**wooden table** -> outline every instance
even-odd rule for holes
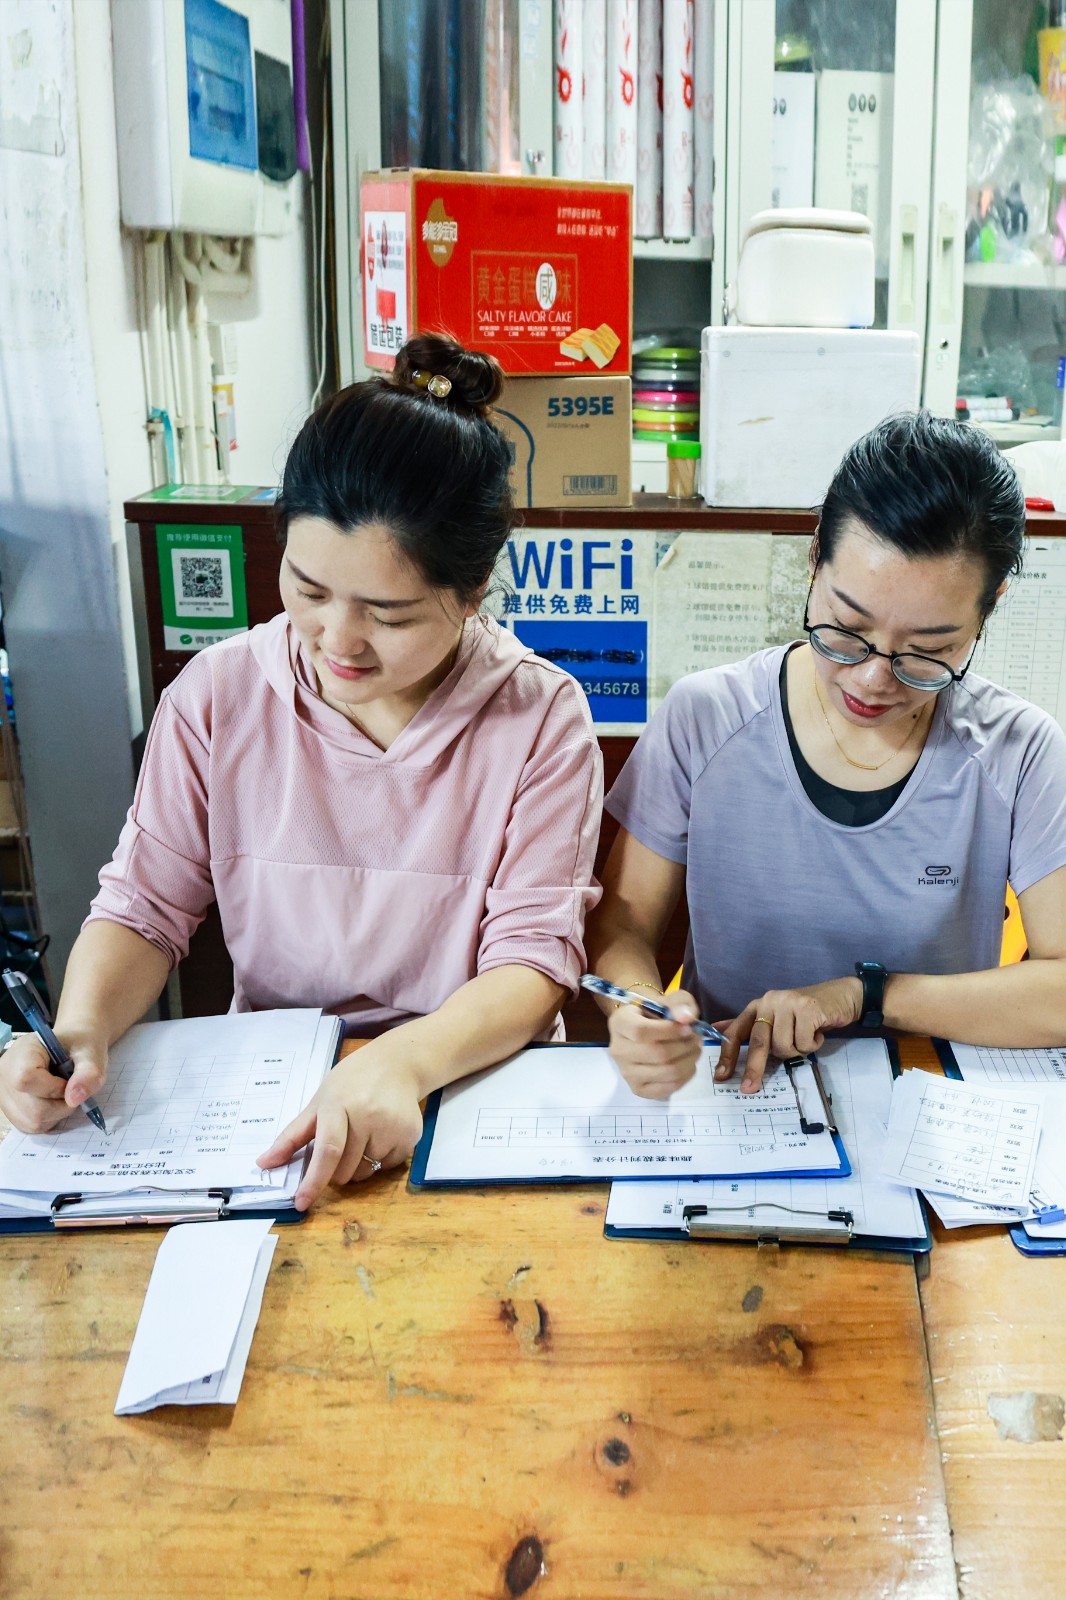
[[[282,1230],[238,1406],[164,1409],[135,1418],[112,1413],[160,1234],[156,1231],[0,1238],[0,1594],[7,1600],[259,1600],[268,1593],[314,1600],[455,1600],[501,1596],[728,1600],[809,1595],[947,1600],[956,1586],[915,1273],[907,1263],[828,1250],[604,1241],[605,1188],[406,1193],[403,1174],[387,1174],[326,1201],[304,1225]]]
[[[1066,1497],[1066,1446],[1063,1441],[1066,1388],[1066,1257],[1037,1260],[1020,1255],[1004,1229],[943,1230],[935,1220],[932,1271],[920,1288],[961,1600],[1012,1600],[1016,1595],[1055,1600],[1066,1594],[1061,1528]],[[909,1040],[904,1058],[914,1065],[932,1066],[936,1060],[930,1046]]]

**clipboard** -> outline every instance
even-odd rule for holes
[[[1066,1255],[1066,1238],[1039,1239],[1030,1235],[1020,1222],[1006,1228],[1016,1249],[1025,1256],[1033,1258],[1062,1256]],[[935,1037],[932,1041],[945,1076],[958,1081],[965,1081],[949,1041]]]
[[[909,1258],[931,1252],[932,1240],[927,1211],[921,1196],[914,1197],[921,1228],[913,1234],[886,1235],[863,1232],[856,1227],[854,1213],[843,1203],[822,1208],[778,1205],[738,1205],[735,1224],[723,1222],[717,1215],[710,1223],[703,1221],[708,1209],[696,1203],[684,1205],[680,1218],[652,1227],[621,1227],[605,1221],[604,1236],[609,1239],[659,1240],[672,1242],[705,1241],[732,1243],[802,1243],[894,1253]],[[896,1040],[884,1037],[876,1041],[886,1048],[893,1080],[900,1075],[901,1067]],[[801,1190],[806,1180],[801,1175],[789,1175]]]
[[[92,1228],[165,1227],[177,1223],[201,1221],[266,1220],[280,1224],[295,1224],[306,1220],[307,1212],[297,1210],[292,1203],[293,1190],[289,1188],[272,1204],[270,1185],[264,1185],[261,1194],[255,1186],[182,1188],[144,1182],[109,1190],[55,1193],[48,1211],[18,1215],[0,1215],[0,1235],[58,1233]],[[316,1059],[330,1070],[336,1063],[344,1033],[341,1019],[320,1013],[315,1035]],[[12,1193],[52,1193],[42,1185],[39,1190],[13,1188]],[[211,1025],[221,1019],[207,1018],[195,1020]],[[256,1013],[257,1019],[268,1019],[273,1013]],[[169,1025],[149,1024],[149,1028]]]
[[[175,1197],[175,1204],[158,1210],[136,1207],[136,1195],[150,1190],[124,1191],[131,1203],[124,1212],[94,1212],[93,1202],[101,1196],[56,1195],[50,1213],[23,1217],[0,1217],[0,1235],[58,1233],[90,1228],[101,1229],[149,1226],[160,1227],[185,1222],[268,1219],[279,1224],[303,1222],[309,1213],[288,1205],[277,1208],[231,1206],[232,1191],[222,1189],[199,1192],[185,1191]]]
[[[527,1187],[531,1186],[640,1181],[636,1175],[626,1176],[589,1167],[558,1174],[496,1177],[488,1176],[444,1178],[429,1176],[428,1167],[444,1098],[447,1092],[446,1088],[434,1091],[427,1100],[424,1115],[423,1133],[413,1153],[408,1181],[409,1188]],[[852,1168],[844,1145],[837,1130],[807,1123],[800,1112],[805,1132],[827,1132],[838,1157],[837,1166],[803,1169],[803,1176],[823,1178],[829,1181],[850,1177]],[[566,1044],[563,1048],[570,1050],[605,1050],[604,1043],[580,1041]],[[534,1043],[517,1055],[524,1055],[531,1051],[556,1050],[561,1046],[551,1043]],[[764,1172],[744,1173],[744,1177],[782,1177],[781,1169]],[[500,1069],[496,1067],[487,1069],[466,1082],[488,1077]],[[665,1112],[665,1102],[648,1102],[649,1106],[656,1105]],[[717,1174],[725,1178],[731,1174]]]

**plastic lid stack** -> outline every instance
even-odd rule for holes
[[[657,346],[635,355],[633,362],[633,437],[637,440],[656,442],[666,445],[672,440],[698,441],[700,436],[700,351],[691,347]]]

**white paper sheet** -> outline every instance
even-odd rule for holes
[[[967,1226],[984,1225],[1015,1225],[1029,1214],[1029,1207],[1023,1209],[983,1204],[923,1187],[922,1192],[926,1200],[936,1213],[944,1227],[950,1230]]]
[[[163,1404],[234,1404],[238,1396],[277,1239],[267,1218],[247,1221],[191,1223],[173,1227],[160,1244],[115,1409],[115,1415],[138,1414]]]
[[[1006,594],[989,619],[974,661],[975,671],[1023,696],[1055,717],[1061,727],[1066,727],[1066,543],[1058,538],[1028,538],[1025,568],[1010,584]]]
[[[889,1124],[880,1165],[881,1173],[903,1183],[990,1204],[1025,1207],[1031,1191],[1042,1107],[1038,1093],[997,1085],[975,1088],[918,1071],[903,1074],[893,1085]]]
[[[855,1233],[890,1238],[918,1238],[926,1232],[918,1195],[912,1188],[884,1179],[878,1171],[891,1097],[892,1075],[887,1049],[880,1039],[830,1040],[817,1054],[842,1141],[852,1167],[851,1177],[827,1180],[818,1178],[629,1182],[612,1185],[606,1224],[636,1231],[681,1228],[685,1205],[708,1205],[707,1225],[723,1228],[764,1222],[769,1230],[794,1221],[813,1233],[834,1231],[826,1216],[831,1209],[852,1211]]]
[[[964,1079],[967,1083],[988,1082],[1024,1084],[1047,1083],[1066,1083],[1066,1048],[1021,1048],[1013,1049],[965,1045],[952,1042],[950,1047]]]
[[[1039,1093],[1043,1111],[1030,1204],[1021,1211],[1006,1211],[1001,1215],[991,1208],[970,1207],[968,1216],[965,1202],[949,1199],[945,1213],[940,1196],[926,1194],[946,1227],[999,1222],[1009,1225],[1022,1221],[1028,1234],[1035,1239],[1066,1239],[1066,1223],[1040,1223],[1034,1212],[1066,1206],[1066,1047],[1022,1048],[979,1047],[951,1042],[951,1050],[966,1083],[1023,1085]]]
[[[47,1135],[8,1134],[0,1146],[0,1215],[18,1210],[9,1197],[25,1190],[27,1211],[38,1209],[33,1198],[71,1192],[93,1194],[155,1186],[172,1191],[225,1187],[260,1189],[272,1202],[298,1182],[303,1158],[272,1174],[259,1170],[254,1161],[304,1105],[331,1066],[337,1023],[312,1008],[187,1019],[135,1026],[111,1049],[107,1082],[97,1098],[108,1125],[103,1135],[78,1111]]]
[[[716,1084],[712,1078],[718,1047],[704,1049],[694,1078],[665,1102],[640,1098],[628,1088],[605,1047],[561,1046],[523,1051],[497,1067],[449,1086],[443,1093],[426,1170],[426,1182],[546,1181],[584,1177],[606,1180],[621,1176],[712,1175],[840,1168],[839,1154],[830,1134],[803,1135],[795,1095],[784,1070],[773,1072],[757,1095],[740,1095],[740,1072],[728,1083]],[[820,1120],[821,1109],[810,1068],[799,1068],[795,1075],[807,1119]]]

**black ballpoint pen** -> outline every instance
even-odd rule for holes
[[[68,1081],[75,1071],[73,1061],[52,1030],[45,1006],[33,982],[23,974],[6,968],[1,975],[14,1002],[31,1029],[43,1045],[49,1057],[49,1073]],[[98,1129],[107,1134],[105,1118],[95,1100],[90,1095],[80,1107]]]

